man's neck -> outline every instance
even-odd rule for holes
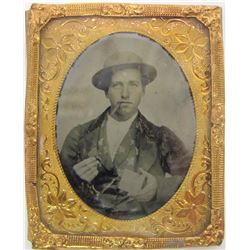
[[[115,113],[115,114],[110,113],[109,115],[115,120],[122,122],[123,121],[127,121],[131,119],[132,118],[136,117],[138,113],[138,110],[137,110],[132,114],[131,114],[128,116],[122,116],[120,115]]]

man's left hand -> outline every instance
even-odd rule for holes
[[[146,202],[152,200],[156,194],[157,188],[157,179],[152,175],[144,170],[140,168],[139,170],[141,174],[145,176],[146,180],[146,183],[144,187],[140,190],[136,196],[134,196],[135,199],[140,202]]]

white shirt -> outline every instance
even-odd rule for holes
[[[115,155],[117,150],[126,134],[128,131],[132,123],[136,117],[137,115],[137,113],[134,115],[129,119],[125,121],[118,121],[113,118],[109,115],[108,116],[106,127],[107,140],[109,147],[109,151],[112,161],[113,161]]]

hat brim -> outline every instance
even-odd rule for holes
[[[102,90],[107,90],[109,87],[111,82],[112,74],[117,71],[124,69],[130,68],[134,68],[138,69],[141,73],[142,77],[142,83],[144,86],[148,84],[153,81],[156,77],[157,73],[156,69],[152,66],[147,64],[135,63],[130,63],[128,64],[120,64],[105,68],[97,72],[92,78],[92,82],[95,87]]]

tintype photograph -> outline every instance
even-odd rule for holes
[[[35,249],[83,249],[120,249],[152,249],[219,245],[223,242],[224,227],[224,81],[222,10],[219,6],[103,3],[75,4],[33,4],[27,12],[27,80],[25,114],[25,178],[28,219],[28,238]]]
[[[70,184],[79,197],[89,206],[97,212],[111,218],[125,220],[137,219],[148,215],[158,210],[175,194],[188,172],[193,153],[195,142],[196,121],[193,100],[188,81],[176,60],[162,47],[156,42],[147,37],[131,32],[118,32],[102,38],[97,41],[84,50],[69,69],[61,90],[57,108],[56,129],[56,140],[62,168]]]

